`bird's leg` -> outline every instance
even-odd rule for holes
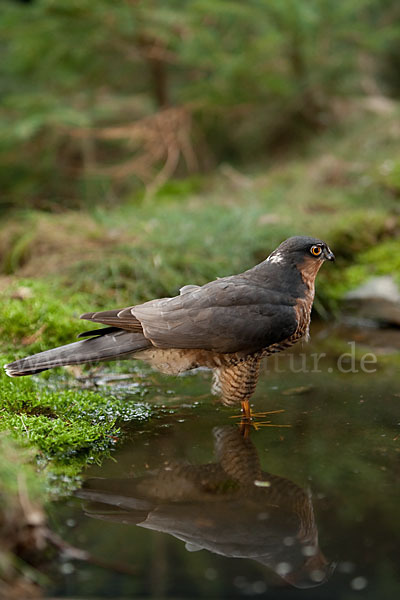
[[[291,425],[283,424],[273,424],[270,420],[264,421],[257,420],[271,414],[276,414],[285,412],[284,409],[254,413],[251,410],[249,399],[241,401],[241,405],[242,413],[236,417],[241,419],[239,424],[240,432],[247,439],[252,426],[257,431],[261,427],[291,427]]]
[[[213,392],[219,394],[224,405],[234,405],[240,402],[241,406],[240,426],[242,432],[248,429],[244,426],[250,424],[253,417],[250,406],[250,400],[255,390],[259,372],[261,358],[258,356],[252,356],[243,361],[218,368],[214,370],[213,387]]]
[[[245,398],[247,399],[241,401],[241,410],[242,410],[240,426],[240,432],[243,437],[246,438],[249,436],[251,427],[251,420],[252,418],[251,413],[251,409],[249,401],[249,398]]]
[[[277,414],[285,412],[285,409],[280,409],[272,410],[268,411],[254,412],[250,410],[251,419],[269,416],[269,415],[273,414]],[[235,415],[230,418],[238,418],[242,419],[244,415],[243,407],[242,405],[242,410],[243,412],[239,415]]]
[[[242,417],[242,419],[247,421],[250,422],[252,417],[251,413],[251,409],[249,401],[249,398],[245,398],[247,399],[241,401]]]
[[[247,360],[215,369],[213,381],[213,393],[218,393],[223,404],[228,405],[234,405],[241,402],[242,412],[247,419],[251,419],[251,414],[249,401],[255,390],[259,373],[260,361],[260,357],[249,357]]]

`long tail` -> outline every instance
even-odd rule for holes
[[[12,377],[35,374],[48,369],[59,366],[74,365],[99,361],[112,360],[125,357],[130,355],[137,351],[151,346],[151,343],[140,333],[136,333],[120,330],[116,330],[116,332],[98,336],[85,340],[76,342],[39,353],[16,361],[9,364],[4,367],[8,375]]]

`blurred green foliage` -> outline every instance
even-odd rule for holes
[[[333,101],[339,97],[375,92],[380,81],[394,94],[400,85],[394,68],[400,37],[396,0],[352,0],[344,3],[327,0],[211,0],[157,0],[114,2],[107,0],[34,0],[28,3],[3,0],[0,27],[0,72],[1,82],[0,135],[0,209],[29,205],[46,209],[107,201],[111,203],[128,186],[157,187],[172,175],[207,169],[225,160],[238,161],[259,158],[272,148],[295,143],[307,133],[319,131],[331,122]]]
[[[1,348],[4,354],[13,349],[13,355],[39,351],[71,341],[85,325],[76,318],[83,312],[136,304],[152,298],[177,294],[180,287],[189,283],[202,284],[215,278],[243,271],[264,259],[282,240],[292,235],[313,235],[327,241],[335,252],[337,263],[322,268],[318,277],[316,310],[322,315],[335,309],[344,293],[372,274],[396,272],[396,249],[400,232],[398,197],[400,189],[392,178],[388,184],[387,156],[392,156],[390,164],[395,166],[400,134],[397,128],[398,115],[395,110],[389,115],[361,118],[334,133],[326,132],[308,145],[307,156],[283,162],[265,172],[245,174],[225,164],[214,177],[194,177],[166,182],[150,199],[142,199],[133,193],[115,208],[103,207],[58,213],[29,210],[4,220],[0,233],[0,283],[2,290],[3,314]]]

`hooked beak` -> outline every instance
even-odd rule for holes
[[[330,261],[334,261],[335,260],[335,256],[332,251],[331,251],[329,247],[326,247],[324,250],[324,258]]]

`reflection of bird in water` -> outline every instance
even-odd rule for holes
[[[79,334],[89,339],[46,351],[6,365],[6,371],[11,377],[37,373],[53,367],[127,358],[140,358],[164,373],[176,374],[201,366],[213,369],[214,375],[213,391],[219,394],[223,403],[229,405],[241,403],[246,417],[250,417],[249,399],[256,388],[261,357],[286,349],[308,334],[316,274],[326,258],[333,261],[334,255],[323,241],[307,237],[292,237],[285,241],[263,262],[239,275],[221,278],[202,286],[188,285],[183,287],[179,296],[159,299],[123,309],[86,313],[81,318],[108,326],[104,328]]]
[[[145,528],[168,533],[185,542],[188,551],[205,549],[220,555],[238,558],[250,558],[270,568],[287,582],[296,587],[311,587],[326,582],[332,570],[318,546],[318,534],[310,495],[296,484],[285,478],[262,471],[256,451],[250,439],[243,437],[235,427],[214,428],[215,448],[218,462],[202,465],[175,465],[160,469],[145,477],[134,479],[90,479],[82,489],[77,491],[77,496],[92,502],[85,509],[90,516],[118,522],[135,524]]]

